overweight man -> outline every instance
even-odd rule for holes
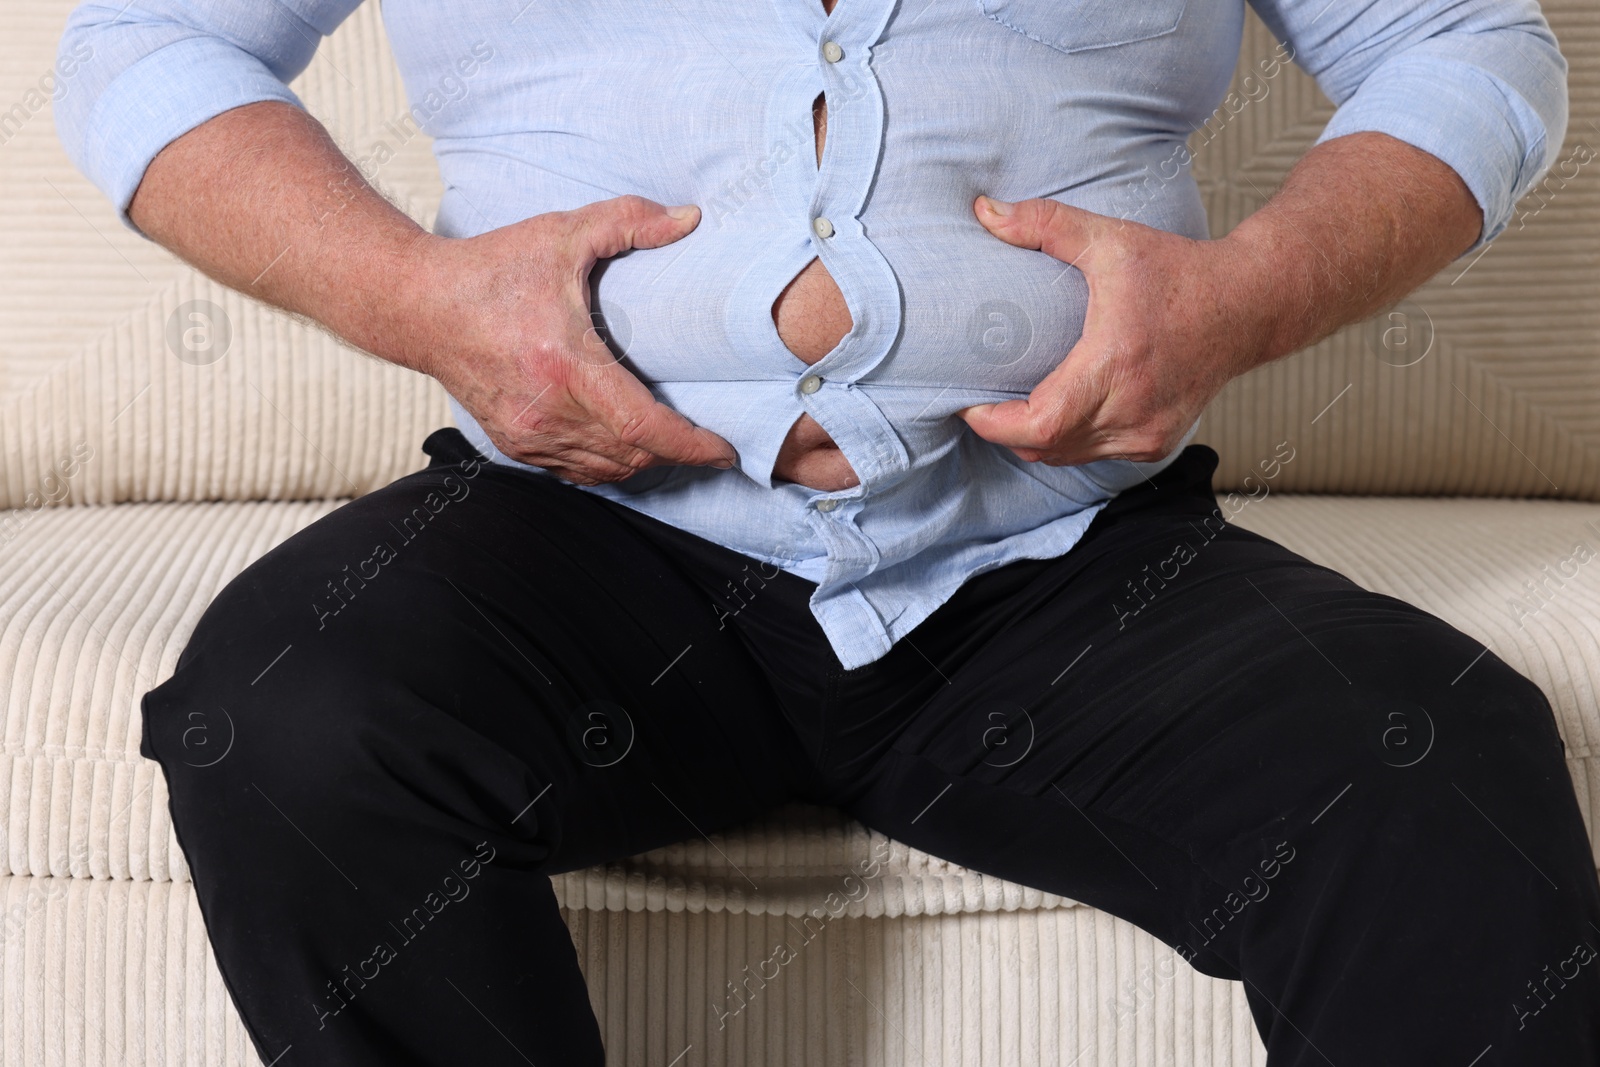
[[[1242,981],[1272,1067],[1600,1064],[1600,887],[1549,701],[1528,679],[1442,620],[1226,522],[1210,487],[1217,453],[1192,441],[1202,409],[1231,379],[1381,310],[1496,236],[1559,152],[1566,124],[1565,63],[1534,0],[1250,0],[1281,44],[1229,97],[1246,8],[1242,0],[825,0],[434,4],[388,0],[382,13],[416,119],[432,137],[445,192],[431,233],[386,201],[286,88],[354,0],[141,0],[83,4],[66,27],[63,55],[92,54],[56,114],[66,149],[137,230],[224,283],[443,385],[456,422],[420,441],[430,464],[315,521],[245,569],[207,608],[170,679],[143,696],[142,755],[160,762],[217,964],[263,1062],[299,1065],[602,1064],[600,1035],[548,877],[740,824],[788,801],[833,805],[893,839],[979,871],[1079,900],[1140,925],[1206,974]],[[1185,143],[1206,122],[1246,121],[1291,62],[1313,74],[1338,111],[1274,196],[1225,237],[1211,240]],[[194,743],[192,725],[224,707],[236,728],[224,757]],[[1291,438],[1268,455],[1237,457],[1269,479],[1297,454]]]

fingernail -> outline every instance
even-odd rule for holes
[[[987,196],[982,197],[986,207],[991,213],[1002,216],[1009,216],[1012,212],[1013,208],[1013,204],[995,199]]]
[[[693,205],[681,205],[667,208],[667,214],[671,217],[677,220],[685,220],[693,218],[697,212],[697,207]]]
[[[724,459],[720,459],[713,462],[711,465],[719,469],[730,469],[734,465],[732,461]]]

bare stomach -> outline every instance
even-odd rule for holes
[[[788,349],[809,365],[818,362],[852,329],[853,321],[840,289],[819,259],[813,259],[786,287],[774,303],[772,310],[776,331]],[[834,491],[855,486],[860,479],[831,437],[809,414],[802,414],[792,425],[780,449],[773,470],[773,477],[825,491]],[[817,158],[820,165],[826,134],[826,101],[819,94],[813,106]],[[836,0],[822,0],[825,11],[831,12]]]
[[[817,362],[849,332],[853,322],[838,287],[820,261],[815,259],[789,284],[774,305],[774,319],[780,337],[791,351],[808,364]],[[831,437],[809,414],[802,414],[791,426],[774,464],[774,477],[822,490],[833,491],[858,485],[858,476]]]

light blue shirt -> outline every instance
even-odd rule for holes
[[[842,0],[826,18],[819,0],[438,3],[386,0],[382,12],[417,121],[432,137],[445,188],[436,231],[466,237],[534,215],[631,193],[704,211],[698,229],[676,244],[610,259],[595,272],[595,304],[626,364],[660,399],[737,447],[737,468],[664,467],[590,490],[818,584],[810,606],[845,668],[875,661],[974,575],[1021,558],[1053,558],[1070,550],[1107,500],[1171,462],[1104,461],[1071,468],[1029,463],[973,434],[954,413],[975,403],[1022,397],[1067,355],[1081,331],[1088,289],[1077,269],[988,235],[971,212],[975,195],[1049,198],[1201,239],[1209,232],[1185,146],[1192,132],[1228,122],[1267,96],[1290,55],[1339,107],[1321,138],[1380,130],[1436,155],[1460,173],[1484,211],[1481,245],[1505,229],[1516,202],[1555,160],[1566,126],[1565,63],[1534,0],[1251,0],[1283,44],[1236,96],[1225,96],[1239,55],[1245,0]],[[148,163],[167,142],[223,110],[266,98],[299,103],[285,86],[355,4],[350,0],[145,0],[86,4],[71,16],[61,56],[93,52],[55,113],[69,155],[124,212]],[[784,286],[816,256],[840,286],[855,326],[820,362],[808,367],[778,337],[770,310]],[[805,412],[831,435],[861,479],[857,488],[827,493],[771,478],[787,428]],[[817,166],[810,111],[822,92],[830,105],[825,157]],[[478,449],[508,464],[464,410],[452,400],[453,416]],[[385,161],[378,151],[357,162],[370,173]]]

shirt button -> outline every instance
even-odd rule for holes
[[[825,59],[831,63],[838,63],[843,57],[843,49],[835,42],[830,40],[824,43],[822,49],[822,53]]]
[[[817,216],[813,222],[813,228],[818,237],[825,239],[830,237],[834,234],[834,229],[830,220],[823,216]]]
[[[822,378],[813,374],[806,376],[800,380],[799,385],[800,391],[805,394],[812,394],[816,392],[820,389],[822,382]]]
[[[816,509],[820,512],[830,512],[836,508],[839,502],[835,499],[821,499],[816,504]]]

